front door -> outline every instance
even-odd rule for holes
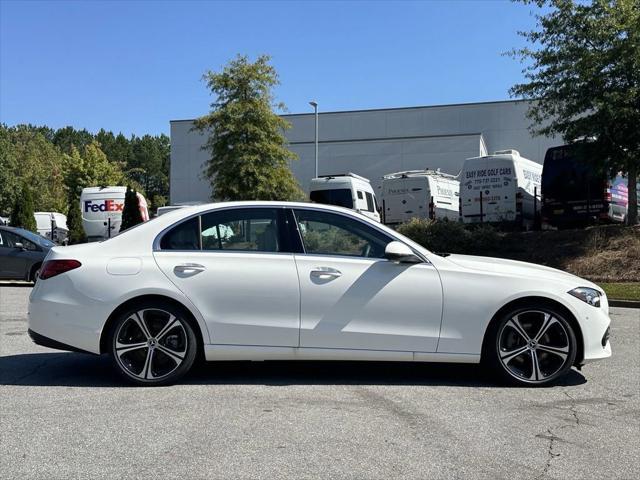
[[[341,214],[309,209],[295,209],[295,214],[305,253],[295,255],[300,280],[301,302],[301,318],[300,347],[309,347],[402,351],[436,352],[439,335],[442,309],[442,290],[438,273],[431,264],[405,264],[392,262],[384,258],[385,247],[393,238],[361,221]]]
[[[179,224],[163,236],[159,250],[154,253],[157,263],[165,274],[196,306],[204,317],[214,344],[269,346],[299,346],[299,285],[293,254],[288,246],[283,209],[271,208],[230,208],[208,212]]]
[[[28,253],[21,248],[14,246],[18,243],[23,243],[23,247],[27,247],[26,243],[22,238],[15,234],[4,230],[0,230],[0,278],[9,279],[23,279],[27,277],[26,270]]]

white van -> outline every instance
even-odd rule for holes
[[[37,233],[42,236],[58,244],[65,244],[67,240],[68,236],[67,217],[63,214],[56,212],[35,212],[34,215],[36,221]]]
[[[460,184],[457,177],[434,170],[427,169],[400,172],[384,175],[382,185],[382,200],[383,222],[388,225],[396,225],[407,221],[414,217],[432,219],[446,219],[454,221],[459,221],[459,196]]]
[[[380,222],[380,215],[378,211],[378,205],[375,194],[369,180],[353,173],[346,174],[320,176],[311,180],[310,189],[310,200],[317,203],[341,206],[347,208],[354,210]]]
[[[156,216],[160,216],[169,212],[175,210],[189,206],[199,205],[203,203],[201,202],[186,202],[184,203],[180,203],[172,205],[168,205],[160,207],[157,208],[156,212]]]
[[[487,156],[470,158],[465,160],[460,176],[460,213],[464,223],[518,221],[530,226],[539,214],[541,207],[541,185],[542,165],[522,157],[517,150],[503,150]]]
[[[98,241],[109,238],[119,233],[122,220],[122,213],[124,208],[125,196],[127,188],[123,186],[110,186],[106,187],[89,187],[83,189],[80,199],[80,205],[82,216],[83,227],[86,235],[89,241]],[[146,200],[143,195],[137,192],[141,214],[143,221],[149,220],[148,208]]]

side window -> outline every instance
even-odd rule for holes
[[[278,210],[269,208],[254,208],[252,209],[231,209],[208,213],[202,216],[202,250],[225,250],[246,251],[281,252],[279,237]]]
[[[357,191],[357,195],[358,199],[363,199],[363,192],[361,191]]]
[[[0,231],[0,248],[6,247],[9,245],[6,245],[4,240],[3,237],[3,232]]]
[[[200,250],[199,237],[199,225],[198,223],[199,217],[194,217],[176,226],[162,237],[160,244],[160,248],[163,250]]]
[[[17,237],[17,242],[20,242],[26,250],[32,251],[36,251],[39,249],[38,248],[35,243],[34,243],[27,239],[22,237]]]
[[[7,231],[3,232],[3,246],[6,248],[15,248],[15,244],[19,242],[22,242],[22,239],[13,233],[11,232],[5,232]]]
[[[368,192],[365,192],[367,205],[367,211],[372,212],[376,211],[375,210],[374,202],[372,194]]]
[[[384,234],[356,220],[337,214],[311,210],[294,210],[295,215],[306,253],[311,254],[338,255],[375,258],[383,258],[386,245],[392,240]]]

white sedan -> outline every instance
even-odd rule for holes
[[[435,254],[389,228],[345,208],[305,203],[265,202],[240,202],[203,205],[175,210],[100,243],[52,248],[29,300],[29,333],[36,343],[55,348],[110,355],[116,368],[126,379],[141,385],[171,384],[187,373],[198,356],[210,360],[355,360],[484,363],[511,383],[540,387],[555,381],[573,367],[610,356],[608,302],[601,289],[589,281],[547,267],[496,258]]]

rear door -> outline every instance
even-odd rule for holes
[[[294,258],[289,245],[284,208],[240,208],[217,209],[182,222],[164,235],[154,255],[158,264],[167,277],[194,303],[204,317],[214,344],[270,346],[299,346],[299,284]]]
[[[474,162],[473,167],[466,169],[464,178],[462,179],[460,188],[464,191],[462,203],[462,210],[463,220],[467,222],[480,221],[490,222],[511,221],[516,220],[516,174],[512,161],[500,159],[482,159]]]

